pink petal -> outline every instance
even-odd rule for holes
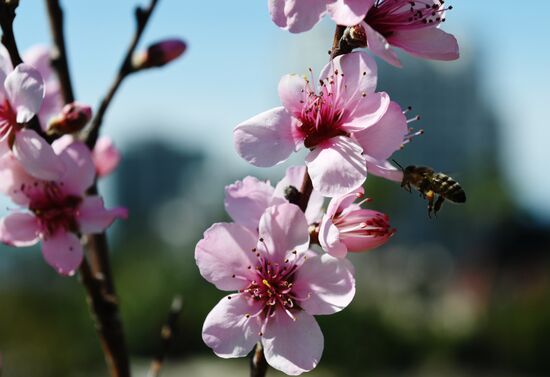
[[[17,112],[17,123],[25,123],[31,120],[32,117],[39,112],[45,93],[44,81],[39,71],[29,65],[22,63],[17,66],[6,78],[4,85],[10,102],[12,106]]]
[[[52,147],[58,153],[59,157],[63,162],[65,167],[65,173],[61,179],[63,183],[65,192],[78,196],[82,196],[87,189],[94,183],[95,177],[95,166],[93,162],[91,153],[87,146],[82,142],[73,140],[69,137],[65,136],[53,142]]]
[[[282,263],[288,256],[289,252],[296,250],[298,254],[306,252],[309,245],[309,237],[308,224],[304,215],[298,206],[288,203],[283,204],[270,207],[265,211],[260,220],[259,229],[259,235],[264,241],[258,243],[258,250],[263,250],[269,254],[269,259],[271,263]]]
[[[375,0],[339,0],[331,4],[327,5],[327,10],[331,17],[338,25],[353,26],[359,24],[364,18],[369,9],[373,6]]]
[[[99,138],[92,153],[93,160],[96,170],[98,176],[103,177],[108,175],[114,171],[117,167],[119,163],[121,158],[119,150],[115,146],[110,138],[105,136]]]
[[[304,181],[304,177],[307,171],[306,166],[294,166],[287,168],[285,176],[276,186],[274,195],[281,198],[285,198],[285,191],[288,186],[293,186],[299,190],[300,190]],[[306,221],[310,224],[319,221],[322,216],[322,208],[324,201],[324,197],[317,191],[313,189],[305,213]]]
[[[3,44],[0,44],[0,93],[5,96],[5,89],[2,84],[7,76],[13,69],[10,56],[7,50]]]
[[[83,260],[83,250],[79,238],[72,233],[61,230],[58,230],[54,235],[45,237],[42,243],[42,252],[46,262],[52,266],[60,275],[73,276]]]
[[[397,56],[395,52],[390,46],[389,42],[379,33],[367,24],[366,23],[362,23],[366,33],[367,37],[367,41],[368,47],[372,53],[378,56],[387,62],[397,67],[402,67],[401,63]]]
[[[378,93],[371,93],[359,100],[355,102],[355,106],[350,108],[344,115],[341,127],[349,132],[357,132],[369,127],[370,127],[381,119],[387,111],[390,104],[390,99],[386,92],[380,92]]]
[[[254,232],[240,225],[232,223],[217,223],[212,225],[209,229],[205,231],[204,236],[198,243],[195,250],[195,258],[201,274],[206,280],[214,284],[218,289],[225,290],[237,290],[245,288],[248,284],[248,281],[254,279],[255,275],[252,269],[247,268],[250,266],[255,267],[256,263],[256,256],[251,250],[256,247],[257,237]],[[242,279],[244,277],[250,280]]]
[[[451,34],[447,33],[435,27],[425,28],[397,31],[387,38],[391,44],[399,47],[411,54],[418,57],[423,58],[447,61],[459,59],[459,48],[456,38]]]
[[[31,175],[42,180],[58,180],[65,173],[65,169],[63,163],[55,153],[51,146],[33,130],[29,129],[23,129],[17,132],[13,148],[13,154],[21,163],[26,171]]]
[[[306,158],[306,163],[314,188],[324,195],[330,197],[345,194],[356,189],[364,183],[367,174],[366,161],[362,153],[362,149],[359,145],[349,138],[344,136],[339,136],[329,140],[327,144],[318,147],[308,154]]]
[[[347,248],[345,244],[340,240],[340,233],[337,227],[333,223],[329,217],[325,215],[322,220],[319,230],[318,238],[322,249],[334,257],[339,258],[344,258],[347,254]]]
[[[50,57],[50,50],[47,46],[43,45],[34,45],[25,51],[23,55],[23,59],[25,63],[37,69],[43,78],[47,82],[54,74],[52,69]]]
[[[36,244],[39,240],[39,236],[40,228],[36,217],[28,213],[13,213],[1,219],[0,220],[0,241],[11,246],[20,247],[30,246]]]
[[[380,161],[373,158],[369,156],[365,156],[367,160],[367,166],[369,173],[390,180],[397,182],[401,182],[403,178],[403,174],[402,170],[395,167],[389,162],[384,160]]]
[[[293,33],[300,33],[311,29],[322,17],[326,10],[326,4],[335,0],[269,0],[268,5],[271,16],[273,21],[276,25]]]
[[[365,190],[361,187],[352,192],[341,196],[332,198],[328,206],[326,211],[326,215],[331,218],[335,215],[351,205],[357,198],[361,197]]]
[[[205,344],[211,348],[215,354],[223,358],[244,357],[249,353],[260,338],[261,327],[257,317],[251,316],[261,310],[261,303],[248,299],[243,294],[236,294],[223,297],[206,317],[202,330],[202,337]]]
[[[9,197],[15,203],[23,206],[27,206],[29,202],[29,198],[22,192],[21,187],[32,185],[37,181],[37,179],[29,175],[24,169],[20,163],[11,152],[6,153],[0,159],[0,191]]]
[[[335,258],[327,254],[324,254],[319,256],[308,258],[296,273],[293,292],[299,297],[309,297],[299,303],[302,308],[311,315],[323,315],[332,314],[341,311],[350,304],[354,297],[355,293],[355,285],[354,270],[353,266],[349,260]]]
[[[269,182],[261,181],[254,177],[250,176],[225,187],[225,198],[224,202],[226,211],[235,222],[254,230],[258,229],[259,221],[266,208],[271,205],[273,193],[274,189]]]
[[[88,196],[83,199],[83,201],[79,207],[77,215],[77,220],[79,224],[80,230],[83,234],[95,234],[103,232],[106,229],[118,218],[122,219],[126,219],[128,214],[125,208],[106,209],[104,206],[103,199],[99,196]]]
[[[289,375],[297,375],[311,370],[315,368],[319,362],[324,348],[324,340],[323,335],[314,317],[303,310],[294,313],[294,319],[290,318],[284,311],[278,309],[274,316],[270,319],[262,338],[262,343],[264,347],[264,354],[269,365]]]
[[[278,85],[278,92],[282,103],[286,110],[296,118],[300,117],[304,108],[304,104],[308,96],[306,89],[307,87],[307,81],[303,76],[295,74],[287,74],[282,77]]]
[[[354,136],[361,146],[363,147],[364,153],[378,160],[386,160],[396,151],[400,149],[403,143],[404,139],[408,132],[407,121],[399,105],[392,101],[385,114],[376,124],[361,131],[355,133]]]
[[[377,81],[377,67],[375,61],[366,53],[362,51],[358,51],[343,55],[338,56],[324,67],[320,75],[320,80],[334,81],[334,89],[331,84],[328,88],[333,92],[339,108],[344,109],[355,108],[356,102],[364,99],[363,94],[375,93]]]
[[[286,160],[293,151],[295,146],[291,131],[292,119],[291,115],[282,107],[278,107],[259,114],[242,123],[235,128],[233,132],[235,147],[239,155],[244,159],[255,166],[264,167],[270,167]]]

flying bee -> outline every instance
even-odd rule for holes
[[[466,200],[466,195],[460,184],[451,177],[441,172],[436,172],[432,169],[427,167],[411,165],[404,168],[394,160],[394,162],[403,170],[403,178],[400,186],[410,192],[414,186],[420,193],[423,198],[428,200],[428,216],[431,217],[432,212],[435,216],[440,209],[445,199],[455,203],[464,203]]]

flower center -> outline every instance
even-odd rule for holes
[[[310,149],[333,137],[349,135],[341,128],[342,113],[338,108],[337,104],[334,97],[334,80],[332,76],[320,82],[320,92],[316,93],[315,88],[311,86],[309,80],[306,88],[307,96],[302,112],[299,118],[301,123],[297,129],[301,137],[304,141],[304,146]],[[338,71],[333,74],[337,75]]]
[[[365,22],[376,30],[385,37],[389,37],[397,30],[415,29],[434,26],[445,21],[444,14],[446,10],[451,10],[453,6],[445,7],[443,0],[422,0],[418,1],[398,0],[377,0],[374,6],[370,9],[365,18]]]
[[[30,200],[29,208],[34,214],[38,220],[41,228],[48,236],[53,234],[60,229],[78,234],[79,228],[76,218],[78,208],[82,200],[81,198],[73,195],[65,195],[62,191],[59,184],[55,182],[36,182],[31,186],[22,185],[21,190]]]
[[[6,98],[0,105],[0,140],[8,139],[10,147],[13,145],[14,137],[16,132],[21,129],[22,126],[18,124],[16,120],[17,116],[9,101]]]

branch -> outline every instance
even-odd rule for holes
[[[93,118],[90,130],[86,138],[86,143],[90,149],[93,149],[99,135],[99,131],[103,121],[103,118],[113,98],[125,78],[132,73],[136,72],[132,64],[132,57],[139,41],[153,11],[158,3],[158,0],[152,0],[147,8],[137,7],[135,12],[136,24],[136,30],[132,39],[127,49],[127,52],[115,78],[107,93],[101,102],[94,118]]]
[[[130,377],[130,372],[128,356],[120,317],[116,297],[105,290],[102,276],[98,274],[94,275],[86,258],[81,265],[80,270],[80,275],[81,281],[86,289],[88,302],[92,310],[93,316],[108,367],[110,376],[115,377]]]
[[[148,373],[148,377],[158,377],[167,353],[173,341],[177,328],[177,324],[182,308],[182,299],[179,295],[173,298],[168,319],[161,329],[161,347],[158,354],[152,362]]]
[[[51,60],[51,64],[56,71],[58,75],[65,104],[71,103],[75,100],[68,64],[67,54],[63,29],[63,11],[58,0],[46,0],[46,3],[49,16],[50,26],[55,48],[52,54]]]
[[[265,377],[267,372],[268,366],[263,352],[263,348],[260,341],[258,342],[255,347],[253,351],[252,356],[250,360],[250,377]]]

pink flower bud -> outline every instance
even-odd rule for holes
[[[48,126],[48,133],[60,135],[68,134],[80,131],[90,120],[92,116],[92,111],[90,106],[84,105],[77,102],[73,102],[64,106],[60,114],[52,118]]]
[[[165,65],[176,59],[183,54],[187,46],[181,39],[167,39],[150,45],[146,50],[136,54],[133,58],[133,66],[135,70],[155,67],[160,67]]]
[[[98,177],[103,177],[110,174],[115,170],[119,163],[121,158],[119,150],[115,146],[110,138],[105,136],[99,138],[92,153],[92,156]]]

